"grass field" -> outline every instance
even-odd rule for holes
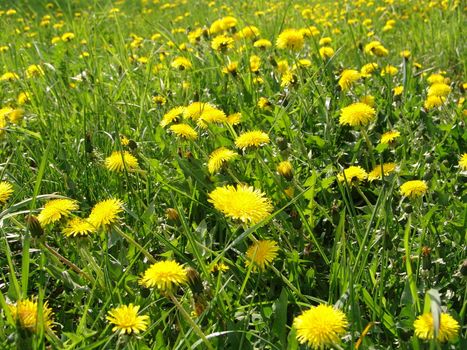
[[[158,0],[109,0],[0,1],[0,349],[466,349],[467,275],[466,239],[467,235],[466,30],[466,3],[459,0],[224,1]]]

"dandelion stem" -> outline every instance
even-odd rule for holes
[[[122,231],[121,229],[114,225],[113,227],[117,233],[134,246],[147,258],[149,262],[153,263],[157,262],[151,254],[131,237]]]
[[[72,269],[72,270],[86,278],[86,279],[92,283],[94,282],[94,279],[88,274],[82,270],[77,266],[73,263],[64,257],[53,248],[48,245],[47,243],[43,243],[43,246],[62,263]]]
[[[210,350],[214,350],[214,348],[206,337],[206,336],[196,323],[193,320],[184,308],[177,299],[171,292],[168,296],[175,305],[185,319],[190,325],[193,329],[203,341],[208,349]]]

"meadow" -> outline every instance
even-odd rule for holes
[[[467,264],[466,245],[467,232],[466,33],[466,3],[459,0],[253,0],[117,0],[0,1],[0,349],[292,349],[467,349]]]

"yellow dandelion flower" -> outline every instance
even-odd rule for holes
[[[261,240],[254,243],[247,249],[246,256],[247,259],[245,263],[247,267],[252,265],[252,270],[255,271],[258,269],[263,271],[267,266],[271,264],[273,260],[277,257],[277,253],[279,249],[276,241],[270,240]]]
[[[180,137],[187,139],[193,140],[197,139],[198,135],[198,134],[190,125],[186,124],[175,124],[169,127],[169,129],[175,134]]]
[[[208,169],[211,174],[212,174],[220,170],[221,167],[227,162],[233,159],[239,155],[235,152],[224,147],[221,147],[212,152],[209,157],[208,165]]]
[[[16,304],[7,304],[10,312],[14,321],[16,325],[19,325],[23,329],[35,333],[38,331],[38,304],[36,298],[26,299],[17,301]],[[47,301],[42,304],[42,323],[46,330],[52,330],[53,326],[53,314],[52,309],[48,307]]]
[[[223,18],[222,17],[220,25],[222,30],[227,30],[236,26],[238,22],[236,18],[232,16],[227,16]]]
[[[17,101],[19,105],[23,105],[30,101],[31,97],[31,94],[27,92],[20,92],[20,93],[17,98]]]
[[[106,318],[110,323],[115,325],[112,329],[112,331],[117,332],[121,334],[132,334],[130,333],[138,334],[142,331],[144,331],[148,328],[149,316],[145,315],[138,315],[138,313],[140,306],[131,304],[128,305],[122,305],[109,311]]]
[[[444,97],[448,96],[451,91],[451,87],[448,85],[444,83],[433,83],[428,89],[428,96],[431,96]]]
[[[212,50],[213,49],[217,51],[224,52],[234,47],[234,40],[232,37],[225,35],[219,35],[215,37],[214,37],[211,43]]]
[[[441,74],[437,73],[433,73],[435,74],[431,74],[427,79],[428,83],[431,84],[441,83],[445,83],[446,78]]]
[[[142,285],[147,288],[156,287],[160,290],[169,292],[176,286],[187,283],[188,279],[186,270],[183,266],[176,262],[168,260],[169,261],[165,261],[157,262],[150,266],[144,273],[142,277],[139,282]]]
[[[370,182],[375,180],[382,179],[382,175],[387,176],[391,173],[395,171],[396,167],[396,163],[384,163],[381,169],[381,165],[376,165],[374,169],[368,174],[368,179]]]
[[[259,190],[247,185],[240,184],[236,187],[229,185],[222,187],[218,187],[209,194],[209,202],[213,204],[215,208],[227,216],[235,220],[239,220],[245,223],[250,223],[255,224],[268,217],[273,209],[273,207],[269,199]]]
[[[117,221],[118,219],[118,214],[123,211],[123,203],[121,200],[112,198],[98,202],[92,209],[87,221],[93,225],[96,229],[102,226],[109,225]]]
[[[332,38],[328,37],[324,37],[319,40],[319,46],[327,46],[331,44],[332,42]]]
[[[441,106],[445,103],[446,99],[445,97],[432,95],[433,96],[428,96],[424,103],[424,107],[428,110],[430,110]]]
[[[215,109],[215,107],[208,103],[200,102],[194,102],[184,108],[183,114],[185,118],[194,120],[198,120],[205,111]]]
[[[44,72],[41,66],[39,65],[37,65],[33,64],[35,65],[30,65],[26,70],[26,77],[29,78],[41,76],[45,75],[44,74]]]
[[[184,57],[175,57],[171,63],[171,66],[176,69],[181,70],[186,70],[192,67],[192,64],[189,59],[188,59]]]
[[[253,46],[257,48],[264,49],[268,48],[272,46],[272,44],[269,40],[265,39],[260,39],[256,41],[255,41],[253,45]]]
[[[400,52],[400,56],[403,58],[407,59],[411,57],[411,51],[407,50],[404,50]]]
[[[394,66],[390,65],[386,65],[381,71],[381,76],[389,75],[392,76],[396,75],[398,72],[398,68]]]
[[[257,106],[261,109],[263,110],[267,110],[271,109],[272,105],[272,103],[265,97],[260,97],[257,103]]]
[[[368,176],[368,175],[364,169],[359,166],[350,166],[342,171],[341,173],[337,175],[338,182],[342,182],[346,181],[349,185],[353,185],[361,181],[364,181]]]
[[[139,168],[138,162],[137,158],[127,151],[114,151],[110,156],[105,159],[105,164],[106,168],[110,171],[117,172],[122,172],[126,170],[130,172],[135,170]]]
[[[61,37],[61,40],[65,42],[68,42],[74,39],[75,38],[75,34],[71,32],[66,32],[68,33],[64,33]]]
[[[334,54],[335,52],[333,48],[328,46],[323,46],[325,47],[321,47],[319,50],[320,57],[323,59],[331,58]]]
[[[288,180],[291,180],[293,176],[293,169],[292,165],[290,161],[283,161],[278,164],[276,169],[279,174],[280,175],[284,177]]]
[[[242,114],[240,113],[234,113],[227,116],[227,123],[233,126],[236,125],[240,124],[242,118]]]
[[[344,91],[349,90],[353,83],[354,83],[360,79],[361,79],[361,75],[357,70],[349,69],[345,69],[342,73],[338,83],[342,90]]]
[[[345,334],[348,323],[346,316],[343,312],[328,305],[322,304],[311,308],[294,319],[293,326],[297,332],[297,339],[302,344],[306,343],[313,349],[323,349],[326,347],[331,347],[340,343],[341,340],[341,336]]]
[[[70,236],[75,237],[79,236],[83,237],[93,233],[95,232],[95,228],[88,220],[77,217],[75,217],[67,223],[66,227],[62,230],[62,232],[65,236],[70,237]]]
[[[364,103],[359,102],[348,106],[341,109],[341,113],[339,121],[340,125],[359,126],[364,126],[371,122],[376,117],[376,113],[375,109]]]
[[[390,144],[394,143],[396,139],[400,137],[400,132],[396,130],[392,130],[385,133],[381,136],[380,143],[383,144]]]
[[[460,327],[459,322],[450,315],[446,313],[441,313],[440,318],[438,335],[436,339],[440,342],[452,341],[457,339],[458,334]],[[417,318],[414,323],[415,335],[419,338],[425,340],[431,340],[435,338],[435,331],[434,327],[433,316],[431,312],[427,312]]]
[[[252,55],[249,60],[250,67],[250,71],[254,73],[258,73],[261,66],[261,59],[260,57],[256,55]]]
[[[9,182],[3,181],[1,182],[0,183],[0,204],[4,204],[6,203],[13,192],[13,187]]]
[[[370,63],[363,65],[360,71],[360,72],[363,77],[370,77],[376,70],[379,67],[377,63]]]
[[[375,103],[375,97],[371,95],[365,95],[360,98],[359,102],[363,103],[371,107],[374,107]]]
[[[229,63],[227,66],[223,67],[222,72],[225,74],[230,74],[234,76],[237,74],[238,64],[238,62],[236,61]]]
[[[465,153],[461,155],[459,161],[459,165],[460,169],[465,170],[463,171],[467,170],[467,153]],[[1,199],[0,199],[0,203],[1,201]],[[0,197],[1,198],[1,195],[0,196]],[[1,193],[1,190],[0,192]]]
[[[373,41],[364,46],[364,51],[365,53],[370,55],[381,56],[386,56],[390,53],[389,52],[379,41]]]
[[[428,187],[425,181],[419,180],[411,180],[413,181],[408,181],[401,185],[400,188],[400,192],[403,196],[412,198],[422,196],[427,192],[428,188]]]
[[[404,87],[402,86],[398,86],[392,89],[393,91],[393,95],[395,96],[399,96],[403,93],[404,89]]]
[[[37,218],[41,225],[45,225],[59,221],[62,217],[66,217],[70,215],[72,211],[79,209],[77,201],[68,199],[54,199],[56,200],[51,200],[46,203]]]
[[[250,132],[245,132],[238,136],[236,140],[235,139],[235,144],[237,148],[245,149],[249,147],[259,147],[270,142],[269,136],[265,133],[261,131],[248,131]]]
[[[260,30],[255,26],[250,25],[248,26],[243,28],[234,36],[238,39],[246,39],[258,37],[260,34]]]
[[[0,81],[11,81],[18,80],[19,78],[19,76],[15,73],[11,72],[7,72],[0,76]]]
[[[288,49],[293,51],[297,51],[301,50],[304,45],[304,37],[302,33],[298,30],[294,29],[286,29],[280,33],[278,37],[276,42],[276,46],[280,49]]]
[[[180,106],[171,109],[166,113],[165,113],[160,123],[160,127],[164,127],[170,124],[170,123],[178,121],[178,119],[183,113],[186,107]]]

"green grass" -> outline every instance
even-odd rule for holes
[[[255,349],[301,349],[292,321],[303,311],[324,302],[345,312],[349,324],[339,346],[344,349],[390,349],[466,349],[467,280],[460,267],[466,260],[467,205],[466,172],[458,161],[467,150],[465,95],[466,82],[465,5],[460,1],[260,1],[56,1],[5,1],[0,4],[0,75],[14,71],[20,79],[0,82],[0,107],[23,108],[24,118],[17,124],[0,109],[0,179],[12,183],[14,191],[0,210],[0,348],[5,349]],[[125,203],[118,222],[86,237],[70,238],[62,234],[67,218],[44,226],[40,238],[28,222],[29,215],[37,216],[48,200],[65,197],[79,201],[79,209],[70,216],[86,217],[97,202],[116,197]],[[244,183],[262,191],[274,205],[271,214],[255,225],[234,221],[215,209],[208,196],[216,187]],[[194,141],[180,139],[158,123],[171,108],[198,101],[211,103],[227,115],[240,112],[241,124],[213,123],[202,129],[192,120],[180,119],[195,128],[200,136]],[[142,287],[137,281],[153,261],[174,260],[199,273],[198,289],[186,283],[169,294]],[[213,51],[208,29],[215,20],[231,15],[239,21],[236,28],[225,32],[230,35],[251,24],[273,45],[263,51],[253,46],[254,39],[237,39],[233,48],[225,53]],[[428,342],[415,337],[413,323],[424,312],[448,312],[460,325],[457,339],[448,343]],[[131,303],[140,306],[140,313],[151,317],[147,329],[138,335],[119,336],[105,317],[110,309]],[[340,110],[367,95],[374,96],[375,120],[362,128],[339,125]],[[279,246],[278,256],[261,272],[245,264],[247,248],[256,240],[274,240]],[[29,332],[16,323],[7,305],[36,296],[39,319],[36,332]],[[336,175],[356,164],[368,172],[388,161],[396,163],[397,170],[377,181],[339,182]],[[283,29],[316,27],[320,34],[305,38],[304,48],[297,52],[276,48],[276,39]],[[441,71],[452,89],[442,106],[428,110],[424,107],[430,75]],[[113,151],[129,151],[139,160],[139,171],[110,172],[104,164]],[[361,79],[344,92],[337,83],[343,69],[357,69],[373,61],[380,67],[369,77]],[[270,143],[244,151],[235,147],[235,140],[243,131],[260,130],[269,135]],[[212,151],[223,146],[240,154],[215,174],[210,174],[206,164]],[[412,199],[401,196],[400,185],[410,180],[424,180],[429,188],[424,196]],[[296,82],[284,88],[277,63],[286,59]],[[390,54],[379,58],[364,52],[365,45],[374,40],[380,41]],[[330,60],[319,57],[319,39],[330,36],[335,54]],[[46,300],[54,315],[53,332],[45,328],[41,318]],[[394,129],[402,134],[392,146],[380,145],[381,134]],[[292,180],[278,174],[275,167],[286,159],[294,166]],[[175,70],[170,64],[178,55],[190,59],[191,69]],[[249,58],[258,54],[262,63],[258,74],[249,71]],[[45,74],[28,79],[25,69],[36,63]],[[200,27],[205,29],[198,43],[190,43],[187,34]],[[222,73],[222,67],[237,60],[238,72],[235,76]],[[387,64],[399,68],[394,76],[379,74]],[[30,101],[22,105],[16,100],[21,91],[30,94]],[[212,272],[215,263],[224,263],[229,270]],[[69,31],[76,36],[68,42],[57,39]],[[261,97],[269,99],[269,109],[257,106]],[[162,106],[152,101],[158,94],[167,100]],[[178,214],[174,221],[166,216],[170,207]],[[394,96],[393,87],[404,86],[401,96]],[[388,20],[396,20],[393,29],[383,30]],[[401,50],[411,50],[410,59],[400,57]],[[309,59],[309,67],[299,66],[299,59]],[[133,45],[135,36],[142,38],[141,45]],[[283,192],[293,188],[292,197]],[[15,15],[3,12],[15,8]]]

